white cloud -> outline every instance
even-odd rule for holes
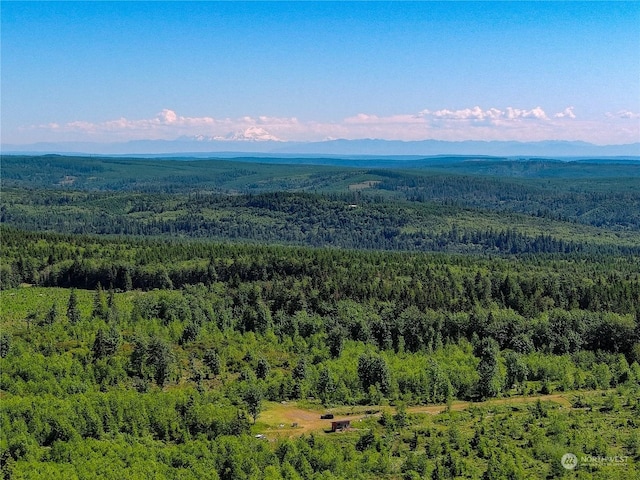
[[[355,116],[345,118],[342,123],[349,125],[364,125],[387,124],[391,125],[394,124],[419,124],[424,122],[418,115],[405,114],[401,114],[384,117],[380,117],[376,115],[372,115],[360,113]]]
[[[533,118],[541,120],[547,120],[548,118],[546,114],[542,108],[538,107],[531,110],[513,109],[515,108],[509,107],[507,109],[507,118],[512,119],[516,119],[521,118],[526,119]]]
[[[159,119],[165,123],[175,123],[178,117],[174,111],[166,109],[164,109],[158,116]]]
[[[453,110],[443,109],[435,111],[424,110],[418,114],[424,118],[429,117],[446,120],[467,120],[480,121],[496,119],[504,115],[505,113],[495,108],[491,108],[487,110],[483,110],[478,106],[459,110]]]
[[[544,110],[540,107],[536,107],[530,110],[521,109],[509,107],[503,110],[496,108],[490,108],[485,110],[478,106],[470,108],[455,110],[444,109],[433,111],[427,109],[420,112],[416,115],[423,118],[431,118],[443,120],[457,120],[481,122],[498,122],[502,120],[533,119],[547,120],[548,118]]]
[[[569,118],[574,119],[577,117],[576,116],[573,111],[574,107],[573,106],[565,108],[562,112],[559,112],[554,115],[554,118]]]
[[[615,113],[608,112],[604,115],[608,118],[631,119],[639,119],[640,117],[640,113],[633,112],[628,110],[621,110]]]
[[[530,109],[513,107],[500,108],[475,106],[462,109],[425,109],[415,113],[402,113],[383,116],[371,113],[361,113],[333,122],[302,120],[295,117],[245,116],[237,118],[193,117],[182,116],[172,109],[164,109],[155,116],[147,119],[133,119],[122,118],[100,122],[75,121],[67,123],[56,122],[29,128],[32,135],[35,129],[47,137],[45,141],[97,141],[108,142],[141,139],[173,139],[184,136],[210,140],[256,141],[318,141],[330,138],[379,138],[404,141],[429,139],[450,140],[505,140],[528,141],[553,140],[582,140],[597,143],[627,143],[640,141],[640,126],[626,120],[640,118],[640,114],[625,110],[607,114],[599,119],[584,120],[576,118],[573,105],[550,116],[539,106]]]

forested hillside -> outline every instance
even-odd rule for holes
[[[367,196],[460,206],[503,213],[523,213],[531,216],[608,228],[618,231],[640,231],[640,162],[622,159],[588,160],[566,162],[549,159],[517,160],[469,157],[434,157],[421,160],[349,160],[331,159],[332,165],[310,165],[313,159],[248,158],[231,160],[209,159],[156,159],[47,156],[5,156],[1,157],[3,187],[50,189],[69,191],[116,191],[166,193],[195,193],[252,194],[276,191],[330,193],[359,192]],[[375,168],[366,165],[382,165],[386,168]]]
[[[565,180],[435,172],[280,166],[238,163],[52,158],[39,175],[32,176],[40,158],[3,157],[0,270],[0,470],[4,478],[357,479],[538,479],[542,478],[625,479],[640,476],[640,245],[636,204],[640,194],[633,178],[598,178]],[[329,415],[352,423],[344,432],[331,432]],[[561,459],[569,452],[577,456],[577,469],[566,468]],[[121,176],[134,163],[138,178]]]
[[[12,188],[4,190],[0,216],[3,223],[30,230],[121,235],[186,237],[360,249],[419,251],[476,252],[505,254],[528,253],[569,253],[574,252],[639,254],[640,250],[640,231],[616,231],[512,213],[502,214],[429,202],[384,201],[381,197],[370,197],[358,193],[344,194],[322,194],[278,192],[253,195],[102,193],[43,191],[26,191]]]

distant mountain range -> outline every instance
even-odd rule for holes
[[[3,144],[0,148],[3,154],[16,153],[40,154],[45,153],[72,154],[141,155],[156,155],[160,154],[176,156],[189,155],[195,156],[214,155],[218,156],[257,155],[279,156],[302,155],[414,156],[431,155],[470,155],[556,157],[621,156],[640,156],[640,142],[621,145],[599,145],[578,141],[552,141],[530,142],[500,141],[466,141],[454,142],[434,140],[414,141],[398,141],[374,139],[349,140],[343,139],[314,142],[285,142],[269,140],[258,141],[237,139],[225,140],[196,137],[182,137],[175,140],[141,140],[118,143],[69,142],[63,143],[37,143],[25,145]]]

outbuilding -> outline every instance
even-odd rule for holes
[[[345,430],[349,428],[350,426],[350,420],[338,420],[332,422],[332,426],[331,431],[333,432]]]

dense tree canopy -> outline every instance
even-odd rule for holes
[[[616,194],[604,178],[590,186],[577,180],[546,200],[542,197],[559,183],[522,182],[506,178],[430,176],[422,172],[368,171],[381,183],[367,184],[367,193],[330,191],[328,184],[364,182],[363,172],[336,169],[319,192],[263,192],[260,166],[221,166],[217,193],[189,191],[187,184],[209,185],[211,174],[168,181],[143,176],[145,193],[117,176],[110,161],[51,159],[51,169],[29,180],[30,159],[10,159],[8,180],[15,188],[3,193],[0,262],[0,470],[4,478],[208,478],[240,479],[555,478],[572,475],[560,463],[568,451],[579,457],[578,478],[611,479],[637,477],[640,448],[637,420],[640,409],[640,254],[632,215],[626,227],[615,213],[569,213],[578,203],[588,209],[599,199],[611,206],[637,200],[635,188],[624,181]],[[352,429],[329,434],[330,423],[308,431],[287,416],[297,408],[309,422],[327,413],[352,420]],[[242,195],[217,195],[246,174],[258,182]],[[78,192],[50,182],[69,168],[78,175]],[[469,210],[487,207],[495,196],[509,212]],[[27,182],[46,184],[52,190],[25,190]],[[521,173],[526,166],[514,161],[510,168]],[[100,192],[87,190],[92,175]],[[453,195],[455,187],[477,199]],[[278,182],[310,182],[285,176]],[[553,235],[540,230],[541,224],[555,228]],[[569,198],[566,209],[552,206]]]

